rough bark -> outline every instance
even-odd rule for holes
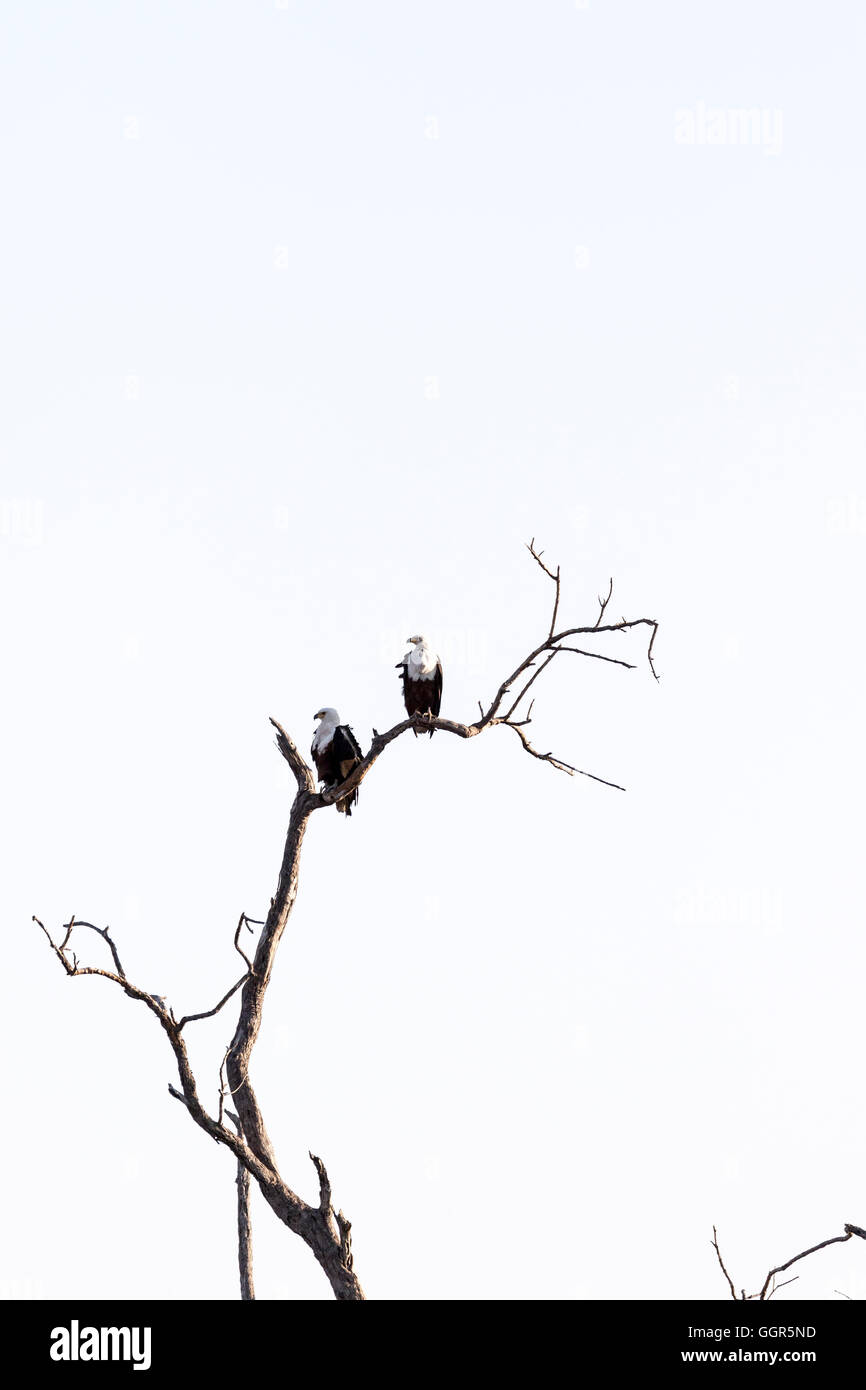
[[[247,1169],[239,1162],[237,1166],[236,1182],[238,1191],[238,1255],[241,1296],[242,1301],[251,1301],[255,1299],[252,1258],[252,1236],[249,1203],[250,1199],[250,1175]]]

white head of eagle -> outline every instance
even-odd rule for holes
[[[350,726],[340,724],[338,711],[332,707],[323,707],[313,717],[321,722],[314,734],[311,751],[323,792],[332,790],[344,782],[364,757]],[[337,811],[350,816],[352,806],[358,803],[358,787],[336,802]]]
[[[410,717],[420,715],[438,717],[441,705],[443,678],[442,666],[439,657],[432,649],[423,635],[417,634],[406,639],[412,646],[396,667],[401,673],[405,708]],[[430,737],[436,731],[430,729]],[[415,737],[420,732],[414,729]]]

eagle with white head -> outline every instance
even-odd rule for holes
[[[405,707],[410,717],[417,714],[438,717],[440,711],[443,683],[443,672],[440,660],[423,635],[416,635],[407,639],[412,648],[396,666],[401,672]],[[419,729],[413,729],[415,736],[419,735]],[[435,730],[429,729],[431,739]]]
[[[341,724],[337,710],[331,707],[324,707],[315,714],[314,718],[321,721],[314,734],[311,751],[323,792],[333,790],[346,780],[363,759],[363,754],[350,726]],[[345,796],[335,802],[337,811],[350,817],[352,806],[358,803],[358,787]]]

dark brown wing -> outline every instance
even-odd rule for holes
[[[337,726],[331,746],[334,750],[334,759],[337,770],[336,782],[342,783],[362,760],[363,754],[350,726]],[[337,811],[351,817],[352,807],[358,803],[358,788],[356,787],[346,796],[336,802]]]
[[[338,771],[338,781],[343,782],[363,759],[363,754],[350,726],[343,725],[336,728],[330,747],[334,750],[334,761]]]
[[[400,679],[402,683],[404,704],[407,712],[411,715],[412,711],[409,701],[409,686],[407,662],[404,660],[397,664],[397,668],[400,673]]]
[[[435,716],[439,715],[441,704],[443,685],[443,672],[441,662],[437,662],[436,670],[432,680],[433,690],[430,706],[431,713]]]
[[[316,767],[319,781],[327,785],[333,784],[337,778],[336,764],[334,754],[334,742],[333,737],[325,747],[316,748],[315,744],[311,749],[311,755]]]

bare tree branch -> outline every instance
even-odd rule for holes
[[[236,1178],[237,1194],[238,1256],[241,1296],[242,1301],[255,1301],[253,1277],[252,1248],[252,1234],[250,1208],[250,1174],[244,1165],[238,1160]],[[229,1118],[240,1133],[240,1120],[233,1112],[228,1112]]]
[[[321,1159],[310,1151],[309,1156],[318,1173],[320,1189],[320,1211],[331,1212],[331,1184],[325,1166]]]
[[[237,1165],[236,1181],[238,1192],[238,1253],[241,1296],[242,1301],[251,1301],[255,1299],[252,1265],[252,1235],[249,1204],[250,1200],[250,1174],[240,1160]]]
[[[78,921],[73,914],[65,928],[65,934],[59,948],[55,947],[55,951],[65,952],[67,946],[74,928],[78,927],[92,929],[107,942],[111,951],[115,966],[117,975],[124,979],[126,975],[120,961],[116,946],[109,933],[108,928],[100,929],[90,922]],[[38,921],[34,916],[33,920]]]
[[[224,1111],[225,1099],[227,1092],[227,1083],[224,1074],[226,1059],[228,1055],[228,1049],[227,1047],[220,1065],[219,1074],[218,1118],[218,1123],[222,1125],[224,1120]],[[239,1123],[235,1126],[240,1135]]]
[[[613,579],[611,576],[609,583],[609,590],[606,598],[603,601],[599,595],[598,600],[600,607],[600,613],[595,625],[597,630],[604,615],[604,613],[612,595],[613,583]]]
[[[449,732],[464,739],[476,737],[487,728],[502,723],[519,730],[520,721],[513,720],[519,705],[533,684],[561,650],[634,669],[633,663],[604,654],[566,645],[566,638],[629,631],[641,625],[652,629],[647,651],[648,664],[655,679],[659,679],[652,660],[652,648],[658,628],[658,620],[643,618],[602,625],[601,621],[612,592],[612,580],[607,598],[599,600],[601,613],[594,624],[554,632],[560,597],[560,580],[559,567],[555,573],[545,564],[533,538],[527,548],[541,568],[556,584],[556,594],[551,629],[546,639],[530,653],[500,686],[486,712],[479,701],[480,716],[474,723],[466,724],[448,719],[417,716],[403,721],[381,735],[374,727],[371,749],[345,782],[328,792],[320,793],[314,800],[314,809],[341,799],[360,785],[389,743],[411,728]],[[618,784],[577,768],[551,753],[539,755],[525,735],[521,735],[524,749],[533,756],[571,775],[578,773],[616,789],[626,790]],[[521,677],[533,670],[504,714],[498,713],[503,701]]]
[[[555,648],[535,670],[533,674],[525,684],[507,712],[503,717],[504,722],[509,722],[521,701],[535,681],[555,658],[558,653],[559,648]]]
[[[535,551],[535,541],[534,536],[527,548],[542,569],[555,583],[555,597],[550,627],[548,637],[552,637],[555,627],[560,598],[560,566],[558,565],[555,574],[545,565],[541,557],[544,553]]]
[[[503,720],[505,724],[516,732],[527,752],[539,760],[549,762],[559,770],[566,772],[570,776],[576,774],[590,778],[613,788],[625,791],[625,788],[591,773],[582,770],[565,763],[549,753],[541,754],[534,749],[520,724],[511,721]]]
[[[764,1300],[770,1282],[776,1274],[786,1271],[790,1266],[811,1254],[832,1244],[845,1242],[855,1234],[865,1235],[859,1229],[846,1225],[845,1230],[846,1234],[825,1240],[799,1253],[783,1264],[772,1269],[768,1273],[758,1298]]]
[[[351,1224],[340,1209],[336,1214],[336,1220],[340,1235],[341,1258],[346,1268],[351,1271],[353,1267],[353,1256],[351,1248]]]
[[[124,978],[96,968],[73,966],[53,940],[42,922],[34,916],[69,975],[97,975],[111,980],[122,988],[127,995],[145,1004],[157,1016],[174,1052],[181,1083],[181,1091],[169,1085],[170,1093],[184,1104],[195,1122],[215,1140],[229,1148],[257,1182],[264,1197],[281,1221],[307,1242],[329,1276],[337,1298],[363,1299],[363,1292],[355,1274],[343,1266],[341,1241],[325,1224],[317,1208],[311,1208],[287,1186],[277,1172],[275,1164],[268,1163],[248,1144],[206,1113],[199,1099],[194,1077],[179,1026],[151,996]],[[242,1076],[236,1087],[229,1067],[232,1094],[240,1091],[255,1104],[252,1089]]]
[[[605,654],[588,651],[580,648],[564,646],[559,646],[554,650],[557,652],[565,651],[575,653],[586,657],[624,666],[628,669],[636,669],[635,665],[622,659],[609,656]]]
[[[741,1301],[768,1301],[778,1289],[796,1280],[800,1276],[796,1276],[777,1285],[775,1281],[775,1276],[787,1270],[793,1264],[830,1245],[847,1241],[855,1234],[866,1240],[866,1231],[847,1222],[844,1227],[845,1234],[827,1239],[799,1253],[783,1264],[770,1270],[758,1295],[747,1295],[745,1289],[741,1290]],[[723,1262],[717,1241],[717,1235],[715,1225],[713,1229],[714,1237],[712,1243],[716,1251],[719,1263],[730,1288],[732,1298],[737,1298],[733,1282]]]
[[[302,756],[291,738],[276,720],[270,719],[277,732],[277,745],[281,753],[289,764],[295,776],[299,792],[306,792],[315,793],[316,784],[312,770]]]
[[[719,1264],[724,1274],[730,1288],[732,1299],[736,1300],[737,1295],[732,1281],[728,1273],[724,1264],[718,1244],[716,1227],[713,1225],[713,1239],[712,1244],[716,1251]]]
[[[162,997],[141,989],[130,982],[125,975],[121,975],[94,967],[82,967],[77,964],[77,958],[73,955],[73,962],[69,961],[64,948],[70,936],[72,924],[68,924],[63,946],[56,944],[40,919],[33,914],[32,920],[39,925],[68,975],[73,976],[93,975],[109,979],[119,985],[129,997],[144,1003],[157,1017],[168,1033],[176,1027],[173,1020],[160,1001]],[[93,927],[111,943],[105,931]],[[90,925],[77,922],[73,925]]]
[[[247,966],[248,972],[252,972],[252,963],[247,956],[239,944],[239,937],[242,926],[246,925],[251,932],[252,928],[249,924],[251,919],[248,919],[244,913],[241,913],[235,933],[234,940],[234,944],[235,948],[244,960]],[[259,923],[261,926],[265,923]]]
[[[186,1023],[211,1017],[218,1013],[224,1005],[246,981],[248,974],[244,974],[226,993],[216,1006],[208,1011],[190,1015],[183,1016],[177,1024],[178,1033],[182,1030]]]
[[[556,593],[552,624],[546,640],[532,651],[516,669],[500,686],[491,704],[472,728],[476,732],[497,721],[508,722],[540,671],[528,680],[504,717],[499,715],[499,708],[504,698],[523,674],[534,666],[539,656],[550,653],[541,668],[542,670],[559,650],[568,650],[577,654],[607,661],[634,669],[633,664],[604,654],[565,645],[566,638],[617,632],[627,632],[639,626],[647,626],[652,629],[647,649],[647,660],[654,678],[659,679],[652,658],[652,650],[658,628],[657,620],[645,618],[630,620],[624,618],[617,624],[603,624],[602,619],[612,594],[613,582],[611,578],[608,596],[599,600],[600,612],[594,624],[555,632],[555,624],[560,598],[560,573],[558,567],[555,574],[542,560],[543,552],[536,551],[534,538],[527,548],[542,569],[556,584]]]
[[[548,635],[500,686],[486,712],[479,701],[479,716],[473,724],[416,714],[380,735],[374,728],[370,750],[348,778],[337,787],[317,793],[314,773],[287,732],[273,717],[277,747],[291,769],[297,788],[291,808],[277,887],[269,907],[252,961],[240,946],[240,930],[254,921],[242,913],[234,934],[234,946],[248,969],[210,1011],[175,1018],[160,996],[141,990],[127,979],[109,932],[71,919],[59,947],[39,919],[34,916],[68,975],[99,975],[119,985],[129,997],[144,1003],[155,1014],[172,1047],[181,1084],[180,1091],[169,1084],[170,1094],[183,1103],[193,1120],[213,1139],[233,1152],[238,1164],[239,1256],[243,1297],[253,1298],[248,1196],[249,1176],[255,1179],[264,1198],[281,1221],[306,1242],[324,1270],[338,1299],[363,1299],[364,1294],[353,1267],[351,1223],[341,1211],[334,1213],[330,1182],[323,1160],[310,1154],[319,1176],[319,1206],[310,1206],[284,1183],[250,1078],[250,1058],[261,1027],[264,1001],[278,947],[297,896],[301,847],[311,814],[349,795],[364,780],[388,745],[411,729],[416,731],[442,730],[468,740],[501,723],[515,731],[527,753],[570,775],[578,774],[620,790],[625,788],[534,748],[524,730],[533,715],[534,699],[525,717],[515,718],[520,704],[547,666],[563,651],[635,669],[620,658],[566,644],[568,638],[628,631],[644,624],[652,629],[647,655],[653,676],[652,647],[659,624],[648,617],[602,625],[612,586],[593,625],[555,632],[561,596],[560,566],[554,571],[545,564],[533,538],[528,551],[556,587]],[[199,1099],[182,1032],[186,1024],[216,1015],[237,991],[242,991],[238,1023],[221,1065],[218,1118],[208,1115]],[[110,947],[117,973],[79,965],[76,955],[67,952],[73,927],[82,925],[99,932]],[[506,695],[521,680],[523,686],[504,714],[499,712]],[[226,1093],[234,1099],[238,1115],[225,1111]],[[225,1126],[225,1114],[237,1125],[237,1134]]]
[[[768,1302],[779,1289],[798,1280],[800,1276],[792,1276],[791,1279],[784,1281],[777,1285],[774,1277],[771,1289],[767,1296],[767,1300]]]

